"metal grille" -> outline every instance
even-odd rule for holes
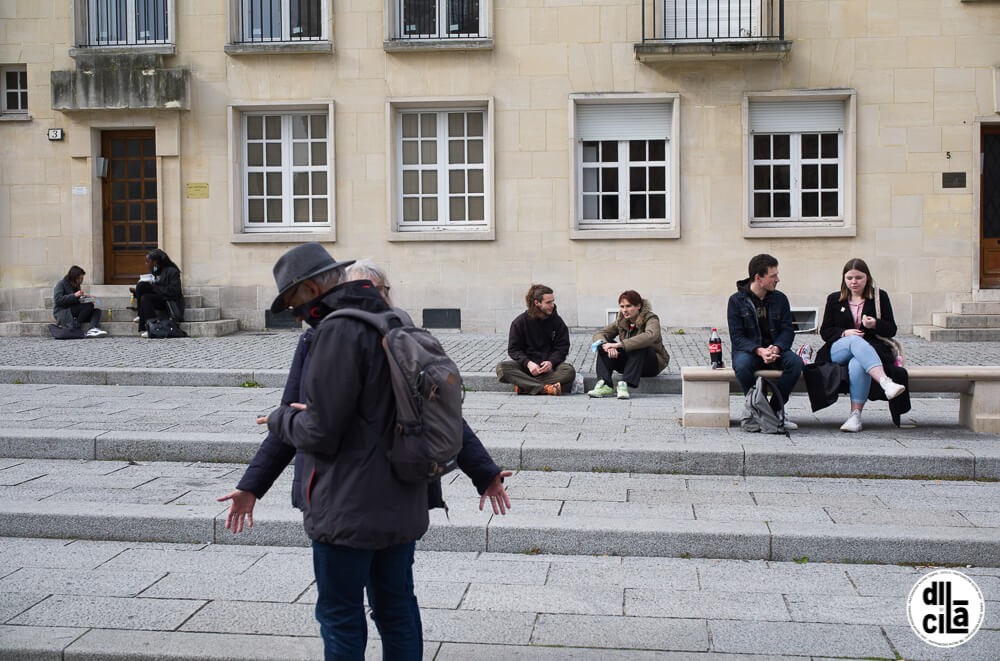
[[[784,39],[784,0],[643,0],[642,8],[643,24],[643,42],[652,41],[742,41]],[[652,12],[653,34],[648,34],[646,16]]]
[[[240,0],[240,18],[238,42],[243,43],[317,41],[323,40],[323,21],[321,0]]]
[[[82,7],[82,46],[96,46],[136,45],[166,43],[170,42],[169,30],[168,0],[80,0]]]

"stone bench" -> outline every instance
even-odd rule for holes
[[[960,393],[959,423],[975,432],[1000,434],[1000,366],[920,366],[907,368],[910,392],[945,393]],[[683,367],[681,371],[683,411],[683,425],[690,427],[730,427],[730,391],[735,386],[736,393],[740,391],[733,368],[713,369],[709,367]],[[781,376],[778,370],[763,370],[755,373],[775,381]],[[800,380],[796,390],[804,390],[804,380]]]

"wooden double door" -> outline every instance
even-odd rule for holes
[[[139,275],[148,272],[144,257],[146,253],[158,246],[158,179],[154,130],[131,130],[127,131],[106,131],[102,133],[101,155],[106,161],[107,170],[102,182],[102,216],[105,280],[106,284],[131,284],[136,282]]]

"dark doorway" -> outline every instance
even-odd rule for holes
[[[981,143],[980,222],[980,289],[1000,289],[1000,125],[985,125],[982,128]]]
[[[102,134],[102,157],[107,159],[107,175],[103,178],[102,192],[105,280],[106,284],[131,284],[136,282],[139,275],[147,272],[144,255],[158,245],[157,165],[155,154],[155,134],[153,130],[136,130],[132,131],[107,131]]]

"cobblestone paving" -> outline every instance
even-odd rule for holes
[[[57,342],[48,338],[26,337],[0,337],[0,366],[70,366],[104,368],[119,367],[234,369],[288,369],[298,333],[294,331],[269,331],[264,332],[243,332],[220,338],[191,338],[154,341],[131,337],[111,337],[80,342]],[[1000,342],[967,343],[931,342],[915,336],[906,335],[899,338],[906,349],[908,363],[912,365],[1000,365]],[[438,337],[464,373],[493,372],[497,363],[506,358],[507,337],[503,334],[441,333]],[[662,336],[672,360],[665,374],[679,374],[680,367],[708,364],[707,345],[709,329],[671,330]],[[592,331],[572,331],[569,359],[578,370],[586,374],[593,374],[595,355],[589,350]],[[808,341],[816,351],[824,343],[817,334],[799,334],[793,349]],[[724,352],[728,355],[730,344],[728,335],[723,333]]]

